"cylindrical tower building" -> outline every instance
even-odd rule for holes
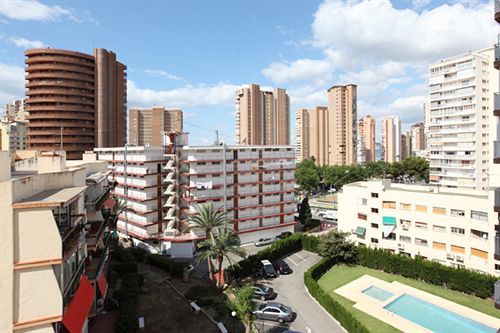
[[[28,148],[44,151],[62,149],[66,151],[68,159],[80,159],[84,150],[93,150],[95,129],[94,121],[95,115],[94,86],[94,59],[91,55],[70,51],[45,48],[43,49],[33,49],[26,51],[27,93],[26,108],[29,113],[28,119],[27,140]]]

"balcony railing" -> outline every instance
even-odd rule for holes
[[[495,189],[494,194],[494,211],[500,213],[500,189]]]
[[[497,141],[494,141],[493,153],[494,163],[499,164],[500,162],[500,142],[499,140],[495,140]]]

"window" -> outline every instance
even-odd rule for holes
[[[471,218],[474,219],[483,221],[487,221],[488,219],[488,213],[486,212],[476,211],[472,210],[471,213]]]
[[[378,208],[371,208],[371,212],[374,213],[378,213]]]
[[[400,204],[400,209],[403,210],[411,210],[411,204],[401,203]]]
[[[423,246],[427,246],[428,244],[427,240],[418,238],[415,238],[415,244],[418,245]]]
[[[445,243],[437,242],[433,242],[432,248],[435,249],[440,250],[444,250],[442,251],[446,250],[446,245]]]
[[[446,210],[445,208],[437,207],[433,207],[433,214],[440,215],[446,215]]]
[[[488,258],[488,252],[480,250],[475,248],[471,248],[471,255],[474,256],[487,260]]]
[[[383,201],[382,207],[384,208],[391,209],[395,209],[396,207],[396,203],[393,201]]]
[[[405,236],[400,235],[399,238],[400,241],[406,243],[411,243],[411,237]]]
[[[396,234],[393,232],[392,232],[386,237],[383,236],[384,239],[389,240],[396,240]]]
[[[444,233],[446,232],[446,228],[445,226],[433,225],[433,231],[436,232]]]
[[[466,253],[465,252],[465,248],[463,247],[458,246],[454,245],[451,245],[451,252],[462,254]]]
[[[363,220],[367,221],[365,220],[367,220],[367,216],[368,215],[359,213],[358,214],[357,213],[358,219]]]
[[[500,264],[495,264],[495,270],[500,271]]]
[[[465,233],[465,229],[461,228],[453,227],[451,227],[451,233],[455,234],[464,235]]]
[[[421,229],[427,229],[427,223],[423,222],[415,222],[415,227]]]
[[[359,204],[365,206],[367,205],[367,198],[358,198]]]
[[[471,229],[471,237],[473,238],[485,240],[488,240],[488,233],[486,232],[481,231],[473,229]]]
[[[376,238],[371,238],[371,242],[377,244],[378,243],[378,239]]]
[[[465,215],[465,211],[463,210],[455,209],[451,209],[451,213],[450,211],[451,216],[458,217],[464,217]]]
[[[409,220],[400,219],[400,223],[402,227],[402,228],[404,231],[408,231],[411,225],[411,221]]]
[[[427,206],[423,205],[417,205],[416,204],[415,209],[417,212],[427,213]]]
[[[371,227],[374,228],[378,229],[378,224],[374,223],[371,223]]]
[[[378,193],[371,193],[371,197],[374,198],[378,198],[378,196],[379,198]]]

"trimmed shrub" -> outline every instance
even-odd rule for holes
[[[109,264],[109,268],[111,271],[115,271],[118,276],[123,276],[124,274],[133,273],[137,273],[138,270],[137,265],[135,262],[123,262],[111,261]]]
[[[329,294],[324,291],[316,281],[328,270],[334,265],[335,261],[329,258],[324,258],[304,273],[304,282],[309,292],[321,305],[329,313],[350,333],[371,333],[366,326],[365,326],[348,311],[343,305],[338,302]]]
[[[358,263],[363,266],[391,273],[418,280],[422,280],[428,283],[444,287],[482,298],[489,298],[493,296],[494,292],[494,284],[498,279],[491,275],[474,272],[468,269],[456,268],[445,266],[435,262],[425,260],[420,257],[414,259],[406,256],[393,254],[381,249],[373,249],[365,247],[358,247]]]
[[[137,308],[139,289],[138,278],[138,274],[129,273],[124,275],[122,279],[122,286],[118,301],[119,303],[116,333],[127,333],[136,332],[138,328],[137,315]]]
[[[302,235],[302,248],[307,251],[315,253],[317,253],[318,249],[319,240],[320,238],[315,236],[305,235],[306,234]]]
[[[304,231],[306,231],[311,230],[317,227],[321,224],[321,221],[317,219],[311,219],[310,222],[304,225]]]
[[[174,277],[182,277],[184,269],[187,265],[187,262],[182,262],[174,261],[164,256],[156,254],[149,254],[146,258],[146,263],[166,271],[170,273]]]

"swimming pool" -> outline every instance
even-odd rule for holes
[[[394,295],[394,294],[378,287],[372,285],[368,288],[362,291],[362,293],[366,294],[380,301],[385,301]]]
[[[481,323],[445,309],[416,297],[407,294],[403,294],[396,299],[385,306],[385,309],[432,331],[436,333],[495,333],[496,329],[485,325]]]

